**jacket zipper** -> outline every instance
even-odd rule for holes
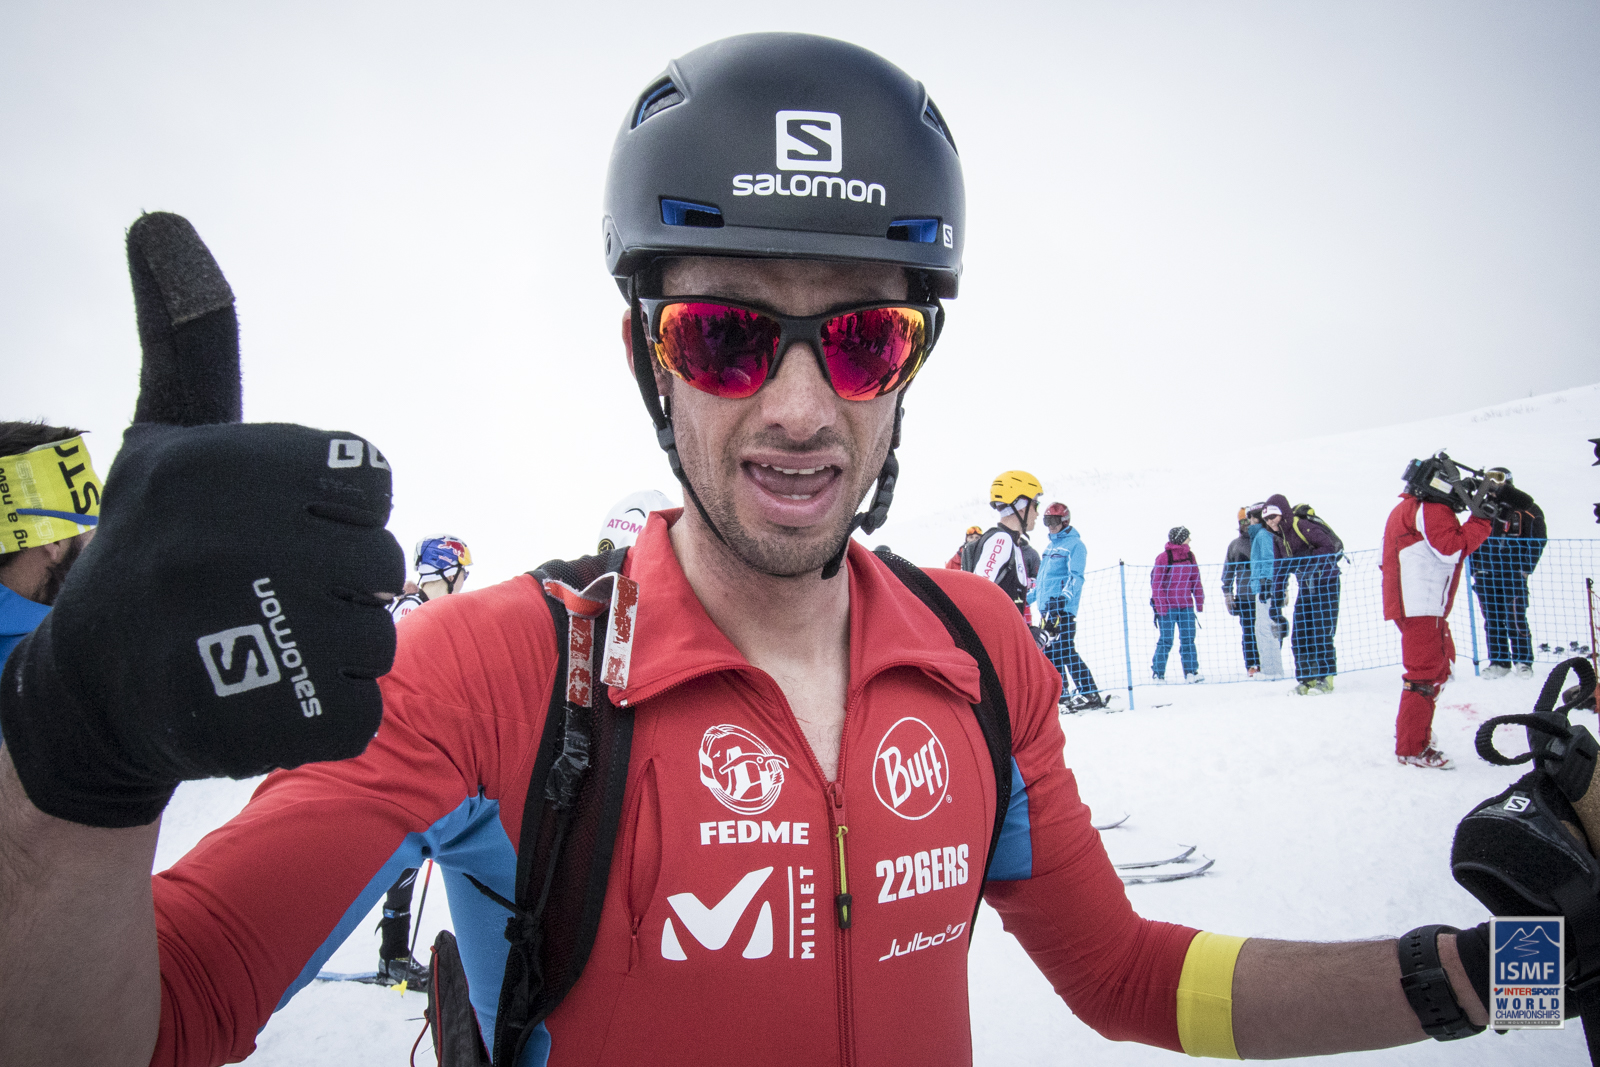
[[[845,819],[845,801],[842,781],[837,780],[827,786],[830,803],[829,817],[837,867],[835,883],[837,891],[834,903],[837,1008],[839,1020],[840,1046],[840,1064],[844,1067],[854,1064],[854,1048],[850,944],[849,931],[852,915],[852,900],[848,890],[846,855],[846,837],[849,831]],[[842,780],[843,755],[841,742],[840,767]]]

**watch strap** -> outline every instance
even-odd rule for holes
[[[1443,932],[1455,934],[1461,932],[1452,926],[1440,924],[1420,927],[1409,932],[1396,943],[1401,971],[1401,986],[1425,1033],[1439,1041],[1456,1040],[1481,1033],[1485,1027],[1472,1024],[1461,1008],[1442,965],[1437,944],[1438,935]]]

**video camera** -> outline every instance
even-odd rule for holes
[[[1475,516],[1494,521],[1499,517],[1501,506],[1495,496],[1506,485],[1503,472],[1479,470],[1453,460],[1442,450],[1427,459],[1413,459],[1402,473],[1406,491],[1422,500],[1444,504],[1457,511],[1466,510]]]

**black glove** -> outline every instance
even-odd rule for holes
[[[1038,648],[1042,651],[1050,644],[1052,639],[1040,626],[1029,625],[1028,628]]]
[[[1042,617],[1040,629],[1052,641],[1058,636],[1061,630],[1061,616],[1053,612]]]
[[[237,331],[228,284],[190,225],[177,215],[145,215],[129,230],[128,247],[145,359],[136,419],[107,479],[99,530],[70,573],[49,617],[12,653],[0,682],[0,730],[29,799],[45,813],[86,825],[118,827],[148,824],[160,813],[179,780],[219,776],[248,777],[274,768],[359,755],[380,724],[381,700],[375,679],[393,664],[393,622],[376,592],[400,590],[404,576],[402,551],[386,530],[392,478],[382,455],[359,437],[284,424],[239,425]]]

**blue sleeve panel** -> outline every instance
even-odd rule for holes
[[[1032,858],[1031,831],[1027,792],[1018,764],[1014,757],[1011,763],[1012,771],[1011,794],[1008,809],[988,872],[989,880],[1011,881],[1032,878]]]
[[[429,857],[440,867],[449,899],[451,917],[468,982],[470,996],[486,1042],[492,1041],[509,944],[503,935],[508,912],[476,889],[466,878],[467,872],[509,900],[515,893],[516,854],[500,822],[498,802],[478,795],[467,799],[425,831],[408,834],[389,861],[377,872],[280,1000],[279,1009],[316,976],[333,952],[349,937],[404,870],[420,866]],[[549,1051],[549,1036],[542,1025],[521,1056],[519,1067],[536,1067],[546,1062]]]

